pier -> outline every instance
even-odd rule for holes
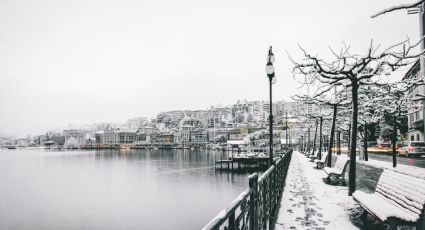
[[[263,153],[257,154],[242,154],[239,150],[237,154],[233,154],[226,159],[222,159],[215,161],[215,168],[223,170],[224,169],[228,170],[232,170],[235,169],[235,164],[237,167],[236,169],[240,169],[244,167],[247,168],[267,168],[269,164],[269,156]],[[274,159],[276,161],[285,155],[285,153],[290,150],[280,150],[282,151],[277,151],[275,152],[276,156]]]

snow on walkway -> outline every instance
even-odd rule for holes
[[[347,187],[329,185],[324,183],[323,179],[328,175],[322,170],[313,169],[314,164],[299,152],[294,151],[289,168],[278,217],[276,224],[275,229],[279,230],[284,229],[359,229],[350,222],[347,209],[354,207],[355,203],[352,198],[348,196],[348,191]]]

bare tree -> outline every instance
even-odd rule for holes
[[[300,47],[304,55],[304,59],[300,62],[296,62],[291,58],[294,64],[293,71],[295,77],[301,76],[305,85],[310,85],[315,84],[319,86],[315,95],[319,96],[328,92],[334,87],[338,85],[351,89],[352,105],[352,118],[350,152],[349,189],[350,197],[355,190],[356,166],[356,152],[358,113],[359,98],[358,93],[360,85],[372,84],[380,79],[380,77],[389,71],[396,71],[399,67],[409,65],[411,59],[419,57],[421,53],[412,54],[412,50],[420,43],[412,44],[407,40],[380,51],[379,46],[375,47],[371,41],[367,54],[363,55],[351,54],[350,47],[345,45],[337,54],[331,49],[334,59],[327,61],[308,53]]]

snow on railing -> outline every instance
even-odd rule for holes
[[[263,230],[270,229],[273,223],[272,219],[277,209],[283,190],[284,183],[291,158],[292,152],[292,148],[286,152],[282,158],[277,160],[274,166],[272,166],[258,179],[258,173],[254,173],[249,176],[249,188],[240,194],[227,208],[223,210],[204,227],[203,230],[217,230],[221,229],[234,230],[238,229],[259,230]]]

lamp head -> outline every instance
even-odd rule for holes
[[[274,67],[272,63],[270,62],[268,62],[265,69],[268,76],[271,77],[274,75]]]

